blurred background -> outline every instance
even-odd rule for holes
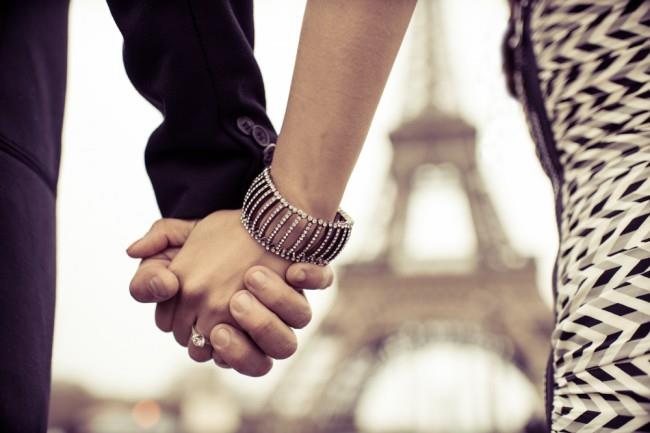
[[[308,294],[314,310],[313,324],[299,332],[300,351],[289,360],[277,362],[268,377],[251,379],[209,364],[195,364],[170,336],[156,330],[152,306],[133,302],[127,288],[138,263],[126,257],[125,248],[160,217],[143,163],[144,145],[161,116],[131,88],[121,62],[121,37],[103,0],[78,0],[72,2],[70,20],[70,65],[58,209],[58,291],[50,433],[209,432],[391,432],[398,433],[543,431],[542,379],[550,329],[551,268],[557,245],[551,187],[538,164],[519,104],[507,95],[502,74],[500,46],[509,13],[506,0],[421,0],[379,107],[373,125],[342,205],[357,221],[351,243],[336,265],[337,281],[329,290]],[[278,7],[276,2],[256,1],[256,53],[265,79],[269,113],[278,130],[284,114],[305,1],[295,0]]]

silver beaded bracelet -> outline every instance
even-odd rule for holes
[[[295,262],[304,262],[325,266],[340,253],[350,237],[353,221],[343,210],[339,209],[333,221],[328,222],[314,217],[288,203],[275,186],[271,177],[269,165],[254,180],[246,193],[242,207],[241,220],[244,226],[251,236],[267,250],[285,259]],[[293,234],[293,241],[286,243]]]

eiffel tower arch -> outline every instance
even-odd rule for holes
[[[534,385],[540,403],[533,417],[542,418],[542,379],[548,352],[552,316],[549,308],[541,301],[536,284],[536,267],[533,259],[521,255],[511,246],[481,177],[476,160],[476,130],[458,116],[438,109],[437,97],[440,80],[432,83],[436,56],[430,55],[420,73],[428,79],[424,84],[426,101],[417,109],[417,113],[390,134],[393,151],[389,180],[395,185],[395,199],[384,249],[371,261],[349,263],[339,269],[337,298],[316,332],[306,343],[272,393],[268,403],[261,412],[244,417],[240,433],[332,433],[357,432],[356,411],[364,390],[389,359],[402,351],[423,347],[432,342],[445,342],[483,348],[517,369]],[[431,174],[452,180],[465,199],[471,222],[471,236],[475,241],[469,254],[461,258],[413,259],[406,250],[410,207],[419,179]],[[422,1],[418,15],[424,29],[436,28],[434,0]],[[417,50],[436,53],[429,34]],[[445,227],[430,227],[438,232]],[[428,237],[422,232],[422,243]]]

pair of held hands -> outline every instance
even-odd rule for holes
[[[272,360],[290,357],[297,350],[297,340],[292,328],[303,328],[311,319],[311,307],[302,292],[301,288],[325,288],[332,284],[333,276],[331,268],[299,263],[293,264],[265,250],[248,233],[240,222],[240,210],[225,210],[215,212],[200,220],[164,219],[156,221],[146,235],[132,244],[127,250],[128,255],[142,260],[130,284],[131,295],[139,302],[156,302],[155,323],[163,332],[172,332],[177,342],[188,349],[189,356],[197,362],[213,361],[224,369],[231,367],[244,375],[259,376],[266,374],[272,368]],[[192,325],[210,343],[201,348],[190,343]]]

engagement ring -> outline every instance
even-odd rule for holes
[[[197,331],[193,325],[192,327],[191,342],[195,347],[202,348],[206,345],[206,338]]]

